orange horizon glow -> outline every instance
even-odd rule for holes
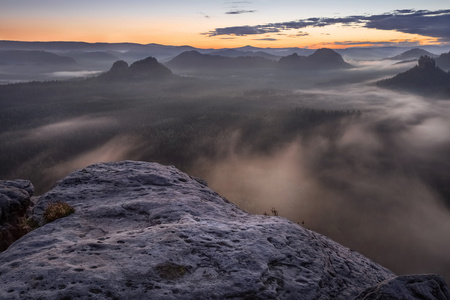
[[[432,4],[417,0],[408,1],[407,7],[388,0],[371,3],[352,0],[352,5],[344,5],[332,0],[324,0],[319,3],[296,3],[290,0],[276,2],[268,1],[184,1],[178,0],[156,1],[132,0],[125,2],[119,0],[109,1],[91,1],[87,0],[71,1],[48,0],[44,1],[26,0],[8,0],[3,3],[0,12],[0,40],[25,41],[68,41],[94,43],[119,43],[158,44],[176,46],[186,45],[206,49],[236,48],[248,45],[261,48],[284,48],[293,47],[314,49],[324,47],[336,49],[352,47],[440,45],[449,45],[445,24],[441,23],[439,14],[445,14],[446,0],[435,0]],[[366,16],[387,16],[386,25],[371,22]],[[418,24],[417,15],[421,11],[429,13],[422,16]],[[322,24],[312,20],[325,20]],[[391,19],[396,21],[391,24]]]
[[[330,26],[318,28],[306,28],[301,32],[307,32],[306,36],[292,38],[297,31],[292,30],[283,33],[272,34],[240,36],[218,36],[210,37],[201,33],[204,28],[204,24],[195,24],[187,23],[184,27],[174,23],[170,26],[156,26],[155,22],[147,23],[133,22],[129,20],[124,20],[124,24],[112,24],[108,21],[92,23],[85,20],[60,26],[51,21],[39,20],[33,20],[37,25],[31,28],[26,23],[19,20],[9,19],[2,27],[0,33],[0,40],[35,42],[36,41],[44,42],[65,41],[95,43],[120,43],[157,44],[175,46],[189,46],[206,49],[236,48],[250,45],[261,48],[284,48],[293,47],[315,49],[325,47],[335,49],[340,49],[352,47],[366,47],[383,46],[383,43],[391,45],[406,43],[414,43],[418,45],[434,45],[439,44],[438,39],[412,34],[363,28],[353,28],[338,26]]]
[[[321,48],[342,49],[354,47],[358,47],[362,48],[371,47],[396,46],[394,45],[402,46],[402,42],[415,42],[418,46],[435,45],[441,44],[436,40],[431,40],[428,38],[424,38],[421,40],[398,40],[382,41],[381,45],[378,41],[364,42],[352,41],[352,43],[346,44],[339,44],[339,42],[320,42],[308,44],[293,42],[288,42],[284,43],[279,41],[275,42],[256,42],[250,39],[246,41],[231,42],[228,40],[222,41],[206,42],[202,41],[196,42],[186,42],[174,43],[172,39],[150,40],[127,40],[119,39],[117,40],[89,38],[79,39],[61,39],[56,36],[52,38],[0,38],[1,41],[39,42],[68,42],[93,43],[104,43],[108,44],[121,43],[132,43],[144,45],[152,44],[156,44],[168,46],[189,46],[201,49],[213,49],[238,48],[248,46],[259,48],[294,48],[317,49]]]

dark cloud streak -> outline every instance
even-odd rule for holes
[[[276,41],[279,39],[273,38],[262,38],[260,39],[254,39],[252,40],[267,41]]]
[[[377,46],[393,46],[397,45],[408,46],[420,46],[419,42],[411,40],[390,40],[388,41],[375,41],[377,42],[371,41],[349,41],[335,42],[333,43],[334,45],[347,46],[370,45]]]
[[[255,10],[232,10],[227,12],[224,14],[235,15],[249,13],[254,13],[257,11]]]
[[[208,33],[205,35],[212,36],[226,35],[243,36],[260,34],[271,33],[275,33],[280,32],[280,30],[276,28],[272,28],[272,29],[264,27],[265,26],[234,26],[236,27],[219,28],[215,29],[214,34]]]
[[[403,9],[388,13],[376,15],[358,15],[339,18],[314,18],[302,19],[294,21],[251,26],[238,26],[218,28],[202,34],[210,37],[222,35],[230,35],[241,36],[274,33],[280,32],[285,30],[298,29],[309,27],[322,27],[339,24],[344,25],[354,25],[366,28],[385,30],[394,30],[405,33],[414,34],[438,38],[446,40],[450,39],[450,32],[449,28],[450,20],[450,9],[434,11]]]

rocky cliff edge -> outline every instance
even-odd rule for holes
[[[96,164],[72,173],[39,198],[33,209],[33,218],[42,226],[25,235],[0,254],[0,299],[312,299],[381,299],[393,291],[391,299],[450,299],[447,285],[440,276],[413,276],[406,280],[359,254],[325,237],[282,218],[248,214],[214,192],[201,180],[193,178],[174,168],[146,162],[122,161],[124,162]],[[75,208],[75,213],[44,225],[43,215],[46,208],[55,201],[66,202]],[[411,285],[416,289],[406,298],[397,298],[399,286],[409,291]]]

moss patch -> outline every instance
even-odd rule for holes
[[[53,203],[48,206],[43,215],[45,222],[48,223],[60,218],[66,217],[75,212],[74,208],[68,204],[64,202],[59,201],[54,203]]]
[[[171,280],[181,277],[187,273],[188,269],[188,267],[168,262],[168,263],[161,264],[156,267],[156,269],[160,277]]]

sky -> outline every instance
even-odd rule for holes
[[[353,46],[401,45],[410,46],[430,44],[450,44],[450,4],[448,0],[379,0],[375,1],[355,0],[340,1],[332,0],[311,1],[279,0],[274,1],[264,0],[196,0],[192,1],[182,0],[41,0],[0,0],[0,40],[39,41],[130,42],[144,44],[154,43],[174,46],[187,45],[202,48],[231,48],[249,45],[263,47],[343,48]]]

